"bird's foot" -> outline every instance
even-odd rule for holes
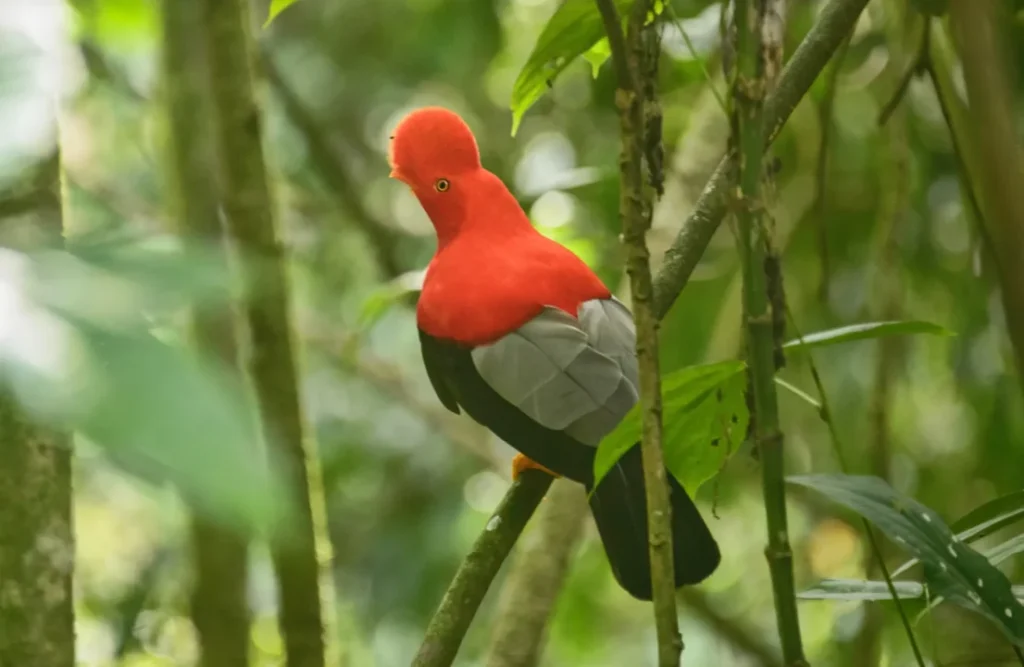
[[[520,453],[517,453],[513,459],[512,464],[512,477],[513,481],[517,479],[520,474],[525,470],[530,468],[539,470],[557,478],[561,476],[559,475]]]

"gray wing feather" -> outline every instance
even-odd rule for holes
[[[535,421],[553,430],[561,430],[580,441],[594,446],[617,425],[637,400],[637,377],[633,323],[628,310],[619,302],[612,300],[592,300],[581,305],[577,319],[558,309],[549,308],[516,331],[489,345],[474,348],[472,356],[479,374],[497,393]]]

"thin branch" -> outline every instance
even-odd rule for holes
[[[832,0],[821,12],[819,19],[803,40],[782,72],[776,89],[765,101],[763,113],[766,145],[770,145],[776,138],[790,115],[847,36],[853,29],[868,0]],[[654,286],[655,313],[662,319],[670,309],[696,267],[727,211],[729,186],[734,157],[731,153],[720,161],[671,247],[665,252],[662,267]]]
[[[660,154],[660,137],[649,124],[653,119],[645,111],[656,104],[655,78],[659,50],[654,30],[644,30],[644,23],[651,3],[645,0],[635,0],[624,39],[621,30],[621,21],[613,0],[596,0],[603,20],[617,75],[618,85],[615,96],[621,129],[619,209],[626,255],[626,270],[630,280],[631,304],[637,332],[636,345],[642,425],[641,451],[646,493],[652,594],[657,634],[660,667],[678,666],[683,645],[676,612],[671,509],[662,444],[662,413],[658,342],[658,319],[653,306],[653,289],[646,235],[651,226],[652,194],[644,183],[644,155]],[[661,191],[660,163],[659,159],[647,160],[655,189]],[[656,146],[651,146],[648,137],[655,137]]]
[[[247,258],[245,304],[251,338],[250,370],[261,413],[262,436],[295,496],[296,518],[287,540],[273,540],[272,558],[278,582],[281,634],[284,641],[288,667],[323,667],[326,659],[314,515],[324,516],[322,495],[310,493],[316,481],[315,453],[309,452],[309,468],[304,433],[295,356],[290,325],[289,287],[283,248],[275,230],[274,209],[270,194],[260,134],[260,117],[255,98],[246,6],[243,0],[202,0],[207,28],[206,43],[212,82],[214,117],[223,192],[223,209],[230,234]]]
[[[465,634],[490,585],[515,542],[552,483],[553,478],[540,470],[528,469],[522,472],[510,488],[461,565],[428,626],[425,638],[412,663],[412,667],[446,667],[452,664]]]
[[[540,661],[547,625],[568,572],[571,557],[582,536],[588,512],[588,507],[583,489],[578,485],[567,480],[555,480],[533,528],[527,535],[515,558],[502,590],[488,656],[484,662],[489,667],[535,667]]]
[[[792,112],[855,25],[868,0],[832,0],[821,12],[818,22],[808,33],[781,74],[776,91],[766,100],[764,113],[767,124],[772,129],[765,143],[773,141]],[[663,266],[654,282],[654,309],[658,318],[663,319],[687,283],[725,214],[731,160],[728,156],[722,158],[673,244],[665,253]],[[454,656],[469,624],[432,623],[432,641],[454,646],[448,655]],[[521,498],[533,492],[523,485],[513,485],[502,501],[503,506],[532,502]],[[503,561],[514,541],[496,543],[505,550],[491,555]],[[439,660],[425,665],[446,666],[452,663]],[[468,567],[471,560],[468,556],[462,567]],[[538,502],[533,500],[532,512]],[[442,628],[447,635],[441,637]],[[450,587],[447,597],[453,594]],[[479,559],[474,551],[473,558]]]
[[[267,49],[263,49],[260,61],[262,71],[277,93],[289,118],[302,135],[311,158],[325,186],[368,239],[374,250],[379,265],[387,278],[394,278],[403,272],[397,260],[396,246],[399,240],[399,234],[384,222],[375,218],[365,206],[359,189],[338,153],[332,148],[325,129],[285,79]]]
[[[813,210],[818,231],[819,257],[821,264],[821,274],[818,291],[819,299],[823,304],[827,302],[830,280],[830,270],[828,236],[828,222],[826,217],[828,161],[833,125],[833,109],[838,86],[838,79],[847,55],[852,38],[852,33],[846,37],[832,61],[827,75],[825,91],[822,101],[818,108],[819,113],[820,139],[816,167],[815,196]]]

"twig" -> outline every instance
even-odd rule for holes
[[[651,224],[652,195],[644,186],[644,155],[652,148],[647,141],[650,117],[645,114],[645,106],[654,103],[656,65],[659,49],[650,45],[656,34],[643,28],[651,3],[646,0],[635,0],[629,19],[627,32],[623,36],[619,15],[613,0],[596,0],[603,20],[617,76],[616,104],[618,108],[621,132],[619,209],[626,255],[626,270],[629,277],[632,309],[637,331],[636,346],[639,370],[639,389],[642,420],[641,449],[647,505],[652,594],[657,634],[660,667],[678,666],[683,644],[679,630],[675,599],[675,580],[672,540],[671,508],[662,447],[662,421],[661,384],[658,349],[658,320],[653,307],[653,290],[646,236]],[[648,160],[655,189],[660,191],[660,160]],[[660,135],[656,140],[660,151]]]
[[[218,250],[217,261],[229,267],[230,259],[225,236],[220,223],[214,152],[211,148],[210,101],[208,74],[204,61],[193,42],[205,28],[198,3],[179,0],[161,4],[163,34],[162,73],[166,93],[171,216],[181,234],[201,239]],[[235,530],[207,519],[197,512],[192,516],[191,537],[196,577],[191,596],[191,616],[199,637],[200,653],[199,664],[203,667],[244,667],[248,665],[250,617],[246,593],[248,566],[248,546],[246,537]],[[222,285],[222,296],[213,302],[231,304],[226,308],[218,306],[194,309],[191,319],[191,338],[197,347],[222,361],[225,370],[244,383],[244,376],[239,365],[237,339],[232,300],[232,285]]]
[[[813,210],[818,231],[819,257],[821,264],[821,274],[818,293],[821,303],[827,302],[830,279],[830,271],[828,237],[828,223],[826,215],[828,162],[830,142],[833,125],[833,110],[838,84],[838,78],[846,58],[852,38],[852,33],[845,38],[833,59],[827,75],[825,93],[819,108],[820,140],[816,168],[815,195]]]
[[[251,336],[250,372],[260,408],[262,436],[295,496],[295,519],[287,539],[272,541],[272,558],[279,585],[280,623],[288,667],[323,667],[326,658],[314,519],[314,512],[323,517],[323,497],[310,491],[316,482],[315,452],[309,452],[309,468],[304,436],[296,365],[289,320],[288,278],[281,245],[274,226],[274,208],[270,195],[260,135],[260,117],[255,98],[246,5],[242,0],[207,0],[203,1],[207,30],[207,48],[212,80],[213,102],[225,216],[230,234],[247,258],[245,305]]]
[[[778,135],[787,119],[855,25],[868,0],[832,0],[821,12],[819,20],[808,33],[781,74],[776,90],[765,101],[763,113],[766,145],[770,145]],[[665,252],[662,267],[654,286],[655,312],[660,319],[666,315],[694,270],[727,211],[728,192],[734,155],[731,153],[722,158],[671,247]]]
[[[528,534],[514,561],[505,582],[499,604],[488,656],[484,662],[489,667],[535,667],[539,662],[548,621],[563,587],[572,554],[583,533],[588,507],[583,489],[579,485],[566,480],[555,480],[533,528]]]
[[[518,537],[553,481],[551,476],[539,470],[527,469],[514,482],[461,565],[428,626],[425,638],[412,663],[412,667],[448,667],[454,660],[461,642],[492,581]]]
[[[763,115],[765,80],[764,60],[761,56],[765,3],[754,0],[737,0],[734,18],[737,42],[737,64],[733,90],[734,110],[732,143],[739,154],[739,186],[736,200],[739,244],[743,273],[743,316],[750,378],[752,435],[761,459],[768,540],[765,552],[770,570],[778,629],[785,664],[792,667],[806,665],[797,610],[791,548],[789,543],[785,497],[783,438],[779,423],[775,376],[775,338],[765,270],[770,242],[764,219],[764,205],[761,187],[765,146]]]
[[[776,90],[766,101],[764,114],[773,130],[766,139],[766,143],[773,141],[790,115],[857,21],[868,0],[832,0],[821,12],[819,20],[808,33],[782,73]],[[722,159],[706,185],[692,212],[685,222],[671,248],[665,253],[663,266],[654,282],[654,309],[658,319],[663,319],[687,283],[712,237],[725,215],[731,158],[727,156]],[[462,625],[444,624],[449,636],[437,637],[439,630],[435,628],[434,640],[454,645],[456,651],[469,622]],[[525,487],[513,485],[502,501],[502,506],[524,502],[518,496],[530,493]],[[501,542],[504,551],[493,556],[504,559],[513,542]],[[444,665],[451,663],[436,662],[427,664]],[[469,558],[461,567],[468,567]]]

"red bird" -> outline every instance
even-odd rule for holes
[[[417,308],[417,321],[426,371],[441,402],[454,413],[465,412],[520,452],[513,464],[514,477],[525,467],[539,467],[583,484],[589,492],[593,486],[593,464],[597,446],[639,399],[634,323],[630,313],[581,259],[568,249],[538,233],[502,180],[482,167],[475,137],[462,119],[450,110],[431,107],[410,112],[396,127],[390,148],[391,176],[409,185],[435,227],[439,246],[427,270]],[[640,448],[632,447],[589,496],[591,509],[614,575],[623,588],[638,599],[651,600],[645,489]],[[673,523],[673,545],[676,585],[696,584],[710,575],[721,561],[718,546],[689,495],[669,474]]]

